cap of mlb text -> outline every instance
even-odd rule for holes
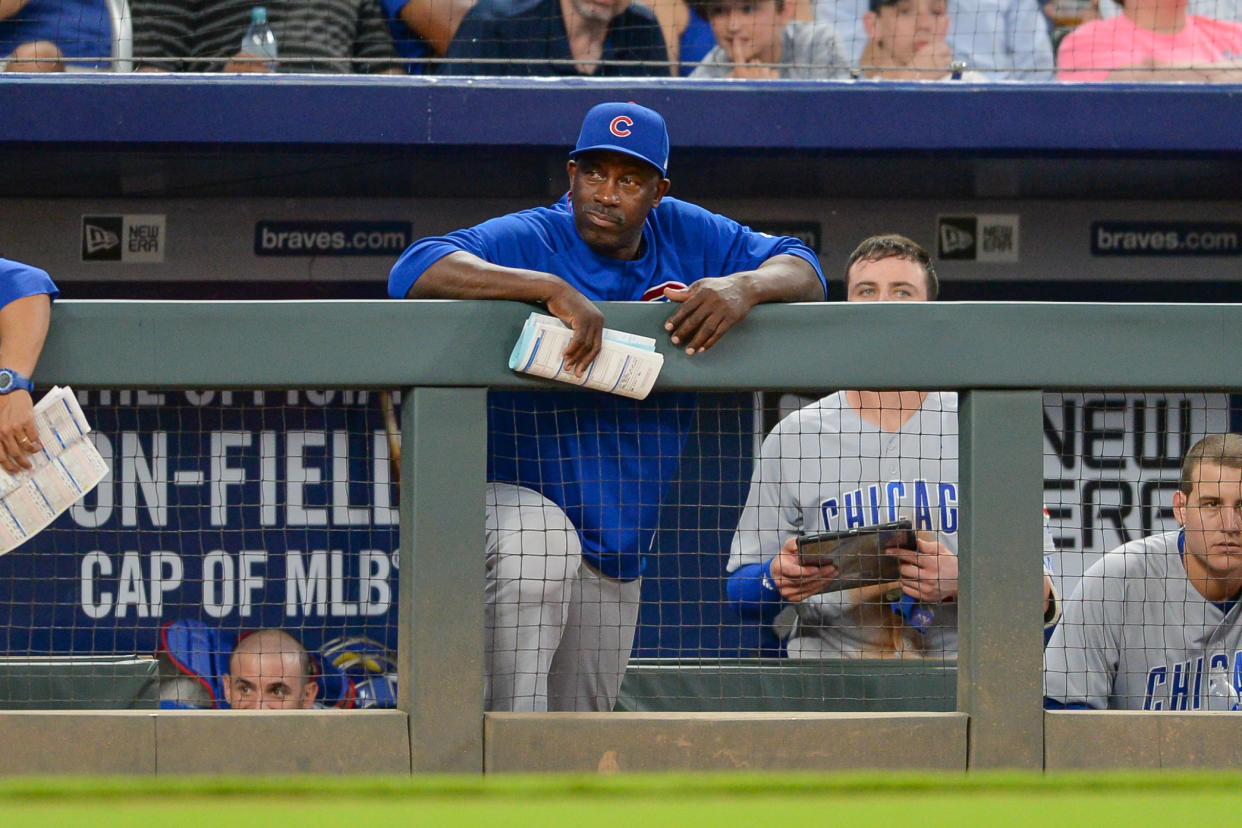
[[[658,168],[662,175],[667,175],[669,141],[665,121],[659,113],[634,103],[605,103],[594,106],[585,116],[575,148],[570,154],[571,159],[584,152],[596,150],[611,150],[641,159]]]

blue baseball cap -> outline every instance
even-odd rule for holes
[[[665,122],[661,115],[653,110],[631,102],[627,103],[607,103],[596,105],[585,116],[576,145],[569,157],[574,158],[584,152],[600,150],[616,151],[646,161],[657,168],[663,177],[667,175],[669,140]]]

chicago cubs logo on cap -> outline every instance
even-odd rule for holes
[[[622,153],[642,160],[656,167],[663,176],[667,174],[669,143],[666,125],[661,115],[653,110],[634,103],[605,103],[593,107],[584,118],[578,140],[569,157],[575,158],[582,153],[590,151],[607,150]]]

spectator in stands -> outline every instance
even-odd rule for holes
[[[446,52],[462,19],[473,5],[473,0],[380,0],[382,8],[389,19],[390,32],[399,53],[411,61],[406,68],[413,73],[423,71],[423,65],[417,61],[429,57],[440,57]]]
[[[958,443],[956,394],[951,392],[850,390],[834,393],[785,417],[764,441],[729,553],[727,595],[741,614],[771,624],[783,610],[792,606],[792,630],[786,643],[790,657],[954,657],[957,646]],[[835,566],[800,565],[795,541],[798,535],[887,522],[907,515],[919,533],[916,550],[890,550],[900,561],[900,581],[825,592],[839,574]],[[938,293],[937,277],[928,254],[913,241],[895,234],[866,238],[851,255],[846,270],[846,301],[931,301]],[[1056,606],[1051,579],[1044,577],[1045,623],[1054,621]],[[1046,532],[1045,551],[1052,551],[1052,536]]]
[[[313,706],[318,690],[313,662],[307,650],[291,635],[280,629],[262,629],[240,638],[230,658],[229,671],[223,678],[224,693],[230,708],[249,710],[308,709]]]
[[[597,391],[492,392],[488,396],[488,482],[484,512],[485,544],[476,561],[486,563],[486,707],[491,710],[612,710],[633,645],[640,601],[643,558],[653,541],[662,500],[678,473],[680,454],[694,419],[695,398],[688,394],[653,394],[641,402]],[[759,303],[823,300],[826,288],[816,255],[797,239],[759,234],[729,219],[667,196],[668,133],[661,115],[633,103],[603,103],[588,111],[567,164],[569,192],[556,205],[513,213],[464,230],[415,242],[391,269],[388,293],[394,298],[498,299],[537,302],[575,332],[562,355],[565,369],[582,378],[596,364],[605,322],[596,300],[668,300],[674,309],[663,324],[672,344],[691,357],[710,348]]]
[[[692,0],[692,8],[708,21],[714,34],[717,45],[692,72],[691,78],[727,78],[775,79],[849,78],[848,63],[831,27],[793,19],[794,5],[786,0]]]
[[[1242,79],[1242,24],[1188,14],[1187,0],[1127,0],[1120,15],[1083,24],[1063,38],[1058,53],[1058,79],[1081,81],[1186,81],[1235,83]]]
[[[1109,552],[1087,569],[1068,602],[1045,652],[1045,707],[1052,709],[1208,710],[1239,711],[1242,686],[1242,617],[1237,606],[1242,593],[1242,434],[1212,434],[1194,444],[1184,458],[1178,488],[1172,495],[1173,515],[1182,529],[1133,540]]]
[[[28,456],[42,449],[34,423],[31,376],[39,358],[49,326],[51,304],[60,293],[46,271],[0,257],[0,466],[12,474],[33,467]]]
[[[1235,22],[1242,22],[1242,0],[1190,0],[1187,9],[1188,13],[1199,16]],[[1122,10],[1122,4],[1113,0],[1094,0],[1098,17],[1105,18],[1117,16]],[[1089,0],[1080,0],[1080,2],[1089,2]]]
[[[250,23],[252,6],[265,5],[279,51],[279,72],[341,72],[405,74],[383,14],[375,0],[265,0],[202,0],[192,3],[169,0],[129,0],[134,22],[134,64],[139,71],[248,72],[256,73],[273,71],[267,64],[240,53],[239,46]]]
[[[1053,79],[1054,62],[1048,25],[1038,0],[956,0],[947,5],[950,24],[947,41],[952,50],[953,59],[962,63],[964,69],[977,71],[989,79],[1006,79],[1040,81]],[[833,25],[848,57],[855,62],[861,61],[868,38],[863,21],[870,0],[815,0],[816,19]],[[911,14],[912,0],[903,0],[896,5],[898,14]]]
[[[480,0],[464,17],[445,56],[450,62],[442,65],[441,74],[521,76],[637,76],[668,77],[670,71],[664,38],[655,15],[646,6],[626,0]]]
[[[105,67],[112,54],[111,22],[103,0],[0,0],[0,63],[7,72],[60,72],[65,70],[67,57],[72,68],[94,69]]]
[[[949,77],[952,71],[953,52],[947,41],[950,24],[946,0],[870,0],[870,10],[863,14],[863,24],[868,38],[859,62],[864,76],[872,78],[911,80],[937,80]],[[958,73],[960,79],[977,82],[987,82],[987,77],[972,69]]]

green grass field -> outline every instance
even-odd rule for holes
[[[774,775],[766,772],[703,775],[446,777],[321,779],[308,777],[236,779],[12,779],[0,781],[0,818],[5,828],[36,825],[60,828],[135,828],[139,826],[295,826],[299,828],[419,825],[487,826],[491,828],[570,826],[585,828],[720,825],[877,826],[998,826],[1133,825],[1228,824],[1242,807],[1242,773],[1166,773],[1154,774],[945,774],[875,773]]]

